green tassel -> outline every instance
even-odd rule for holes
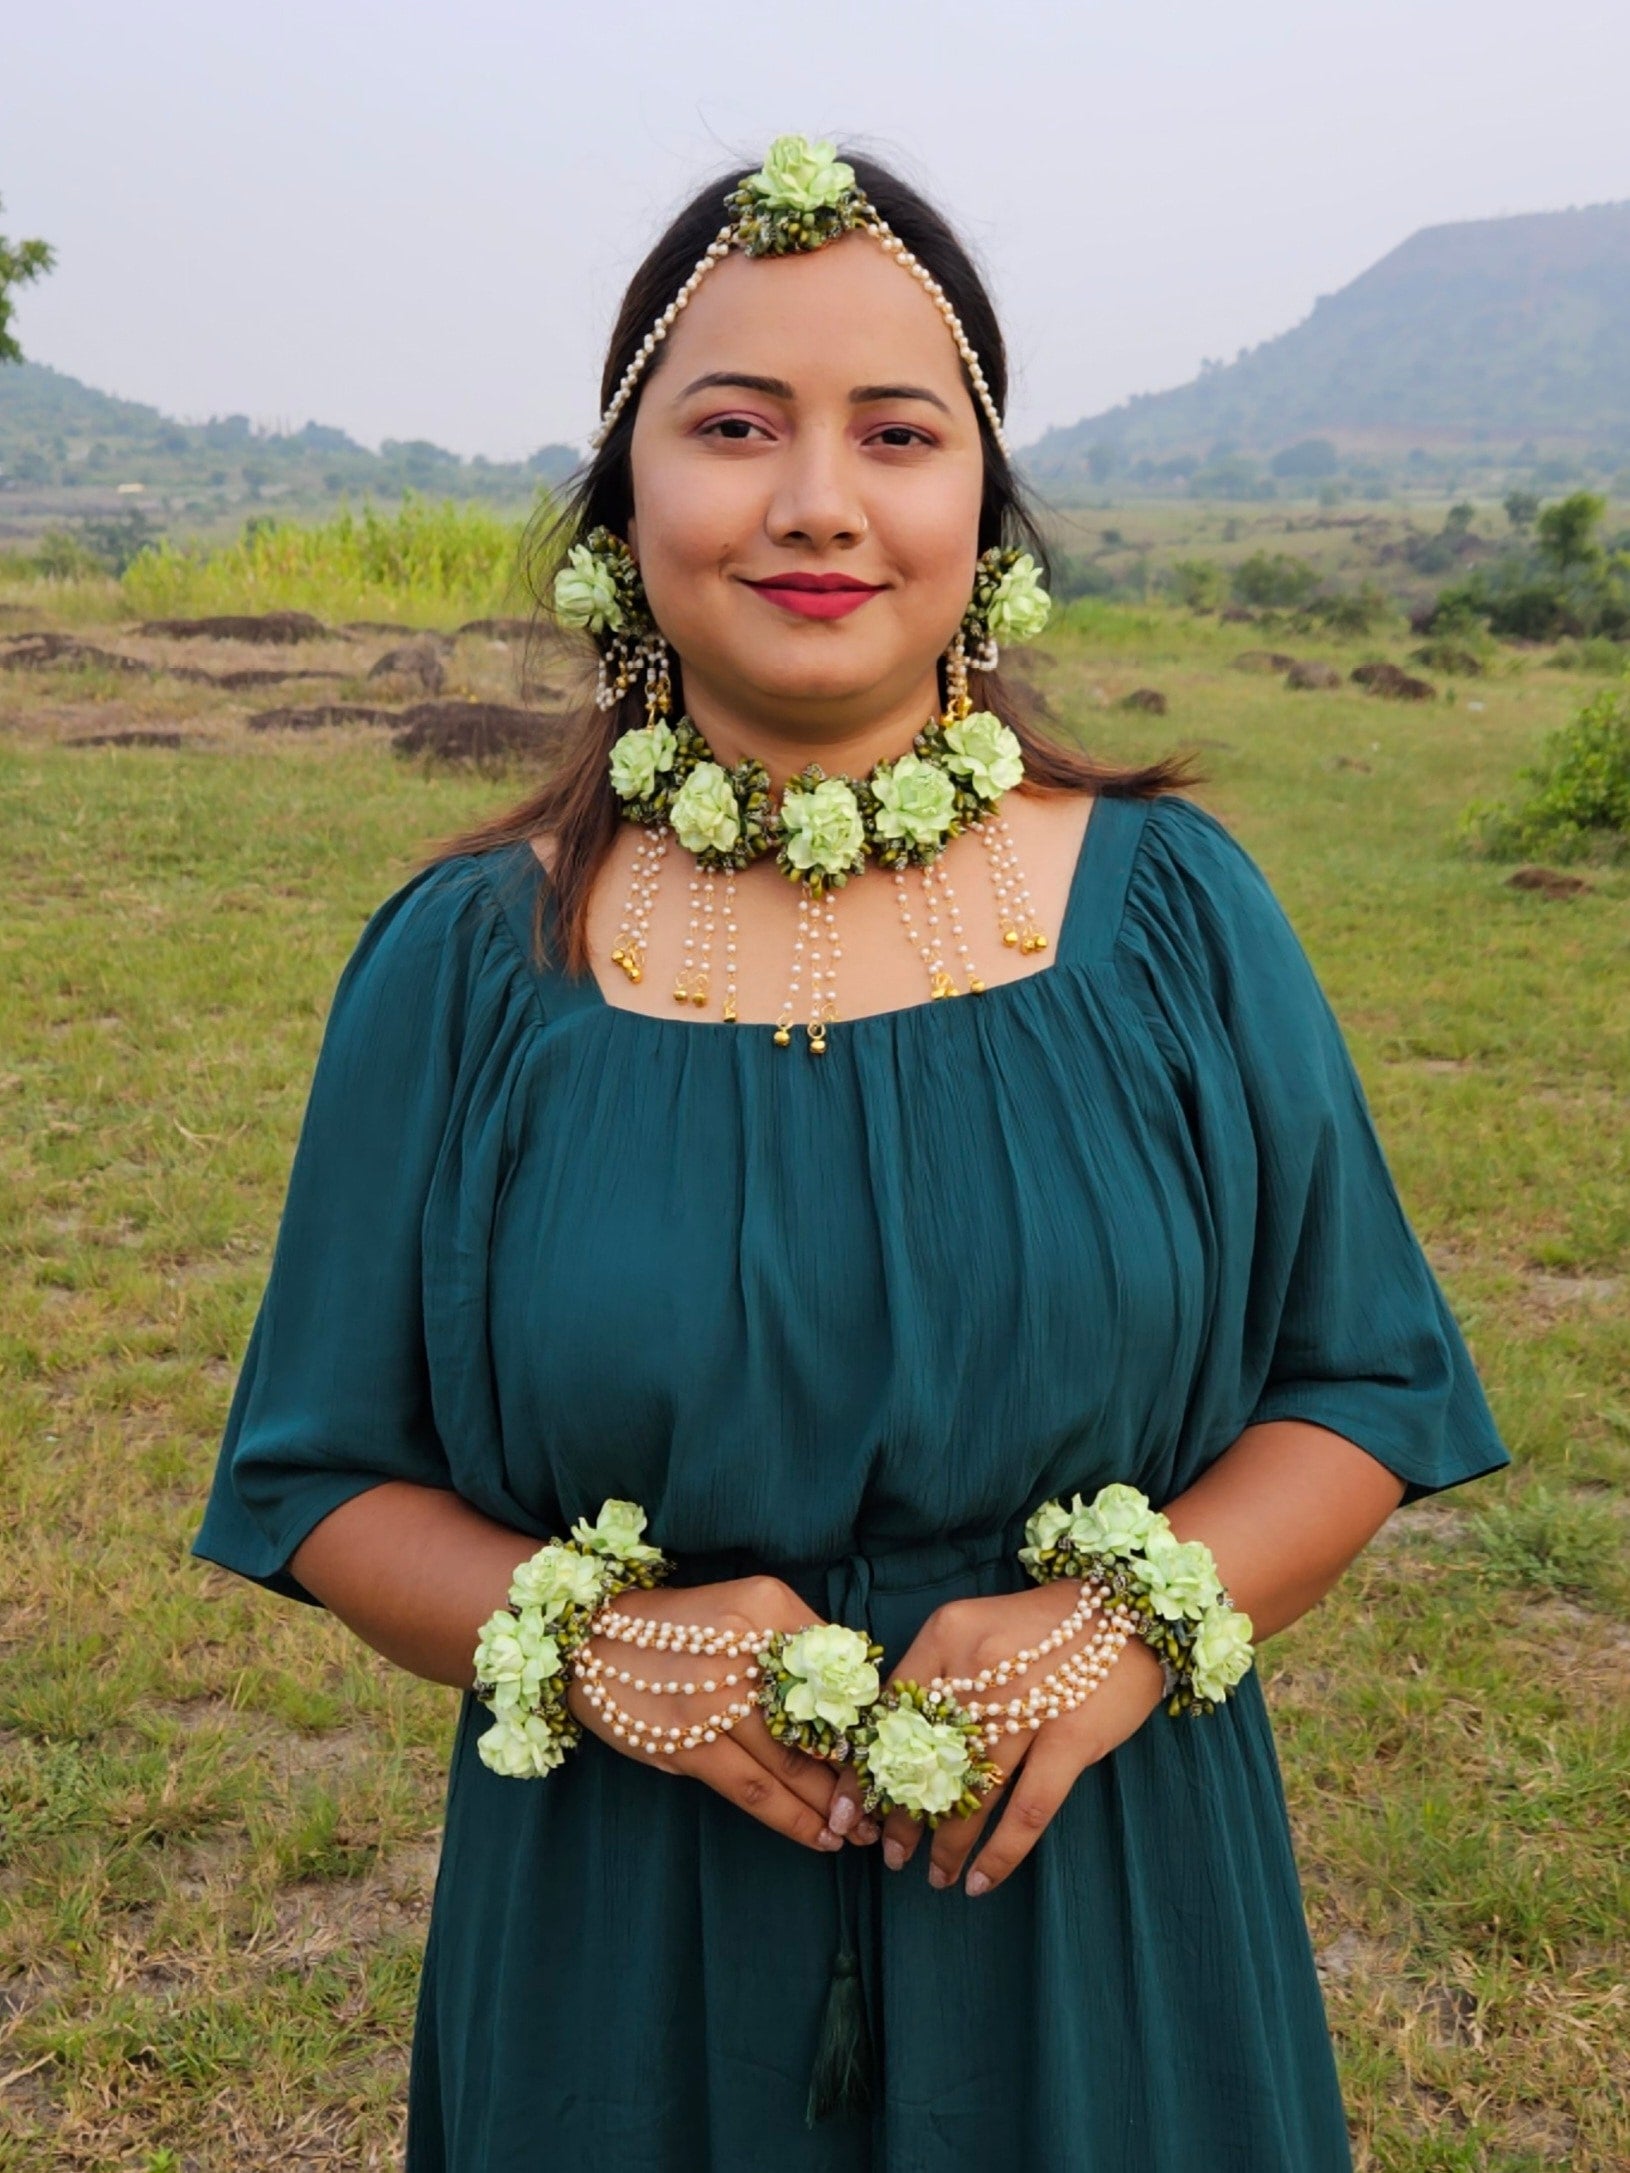
[[[870,2102],[871,2056],[856,1957],[847,1946],[837,1955],[830,1980],[819,2043],[812,2068],[805,2123],[810,2127],[833,2111],[862,2112]]]

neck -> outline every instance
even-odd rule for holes
[[[880,761],[891,760],[911,750],[915,736],[941,709],[937,679],[932,669],[910,692],[887,706],[858,715],[841,710],[805,716],[771,704],[751,711],[744,704],[719,698],[715,691],[699,683],[685,687],[683,707],[721,764],[729,767],[751,756],[764,764],[775,792],[810,763],[818,763],[826,773],[863,777]]]

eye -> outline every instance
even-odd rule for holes
[[[716,434],[730,442],[743,442],[750,432],[763,428],[748,418],[740,416],[723,416],[711,420],[699,427],[697,435]]]
[[[927,433],[903,424],[883,426],[875,435],[876,440],[887,442],[891,448],[906,448],[914,444],[932,446],[936,441]]]

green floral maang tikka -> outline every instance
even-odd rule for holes
[[[1008,451],[1000,413],[979,359],[943,286],[895,233],[859,188],[853,167],[836,156],[834,144],[791,134],[775,138],[760,169],[748,175],[723,198],[729,215],[675,295],[645,333],[589,441],[596,450],[605,442],[661,342],[666,338],[707,273],[734,250],[754,257],[812,251],[854,230],[870,234],[890,257],[916,277],[941,313],[954,340],[993,439],[1004,454]]]

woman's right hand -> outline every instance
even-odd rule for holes
[[[671,1755],[634,1748],[589,1701],[575,1673],[567,1692],[567,1707],[588,1732],[643,1764],[699,1780],[757,1819],[802,1845],[822,1850],[842,1848],[845,1836],[859,1843],[876,1842],[879,1822],[860,1810],[860,1786],[850,1765],[825,1762],[775,1739],[758,1707],[713,1741]],[[687,1625],[702,1625],[740,1636],[752,1630],[798,1630],[821,1620],[791,1588],[772,1575],[760,1574],[736,1580],[685,1587],[630,1588],[608,1603],[612,1612]],[[649,1677],[662,1667],[665,1680],[716,1680],[716,1691],[653,1695],[616,1682],[608,1686],[620,1705],[654,1725],[686,1727],[749,1697],[759,1681],[724,1686],[726,1672],[742,1672],[748,1660],[644,1650],[621,1640],[595,1636],[583,1648],[595,1658]]]

